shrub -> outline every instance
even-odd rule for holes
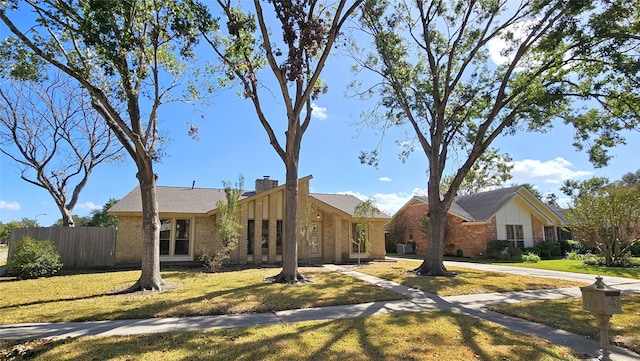
[[[487,249],[486,253],[487,257],[496,259],[512,261],[518,262],[522,260],[522,250],[514,245],[512,242],[505,240],[492,240],[487,242]]]
[[[521,257],[523,262],[530,263],[537,263],[541,260],[539,256],[537,254],[531,253],[526,253],[528,254],[523,254]]]
[[[508,260],[511,261],[518,262],[522,261],[522,256],[523,252],[520,248],[510,244],[507,249],[507,253],[503,255],[502,259]]]
[[[508,248],[509,248],[510,242],[506,240],[491,240],[487,242],[486,257],[491,258],[500,259]]]
[[[577,253],[578,252],[572,251],[567,254],[566,258],[570,260],[583,260],[585,257],[585,255]]]
[[[547,241],[539,244],[540,253],[538,253],[541,259],[550,259],[555,257],[559,257],[563,256],[560,243],[556,241]]]
[[[227,262],[230,258],[230,254],[233,249],[236,246],[235,243],[228,246],[219,249],[211,252],[208,248],[204,248],[201,250],[201,254],[198,258],[208,272],[218,272]]]
[[[31,278],[36,278],[46,276],[51,276],[59,271],[63,265],[60,260],[60,256],[52,242],[48,240],[36,240],[25,235],[21,240],[16,243],[14,252],[9,262],[7,270],[8,274],[24,279]]]
[[[588,253],[590,254],[585,254],[584,257],[583,263],[586,265],[597,266],[601,266],[605,265],[605,259],[596,255],[592,254]]]
[[[536,255],[540,255],[541,251],[540,247],[538,246],[532,246],[534,247],[526,248],[523,251],[523,253],[531,253]]]
[[[633,257],[640,257],[640,240],[637,240],[630,248],[630,252]]]

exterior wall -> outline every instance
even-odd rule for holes
[[[486,251],[487,241],[490,234],[488,225],[485,223],[465,223],[463,219],[448,213],[448,218],[444,245],[445,247],[445,254],[452,255],[456,255],[462,251],[462,256],[469,257],[479,257]]]
[[[506,225],[523,225],[524,241],[524,247],[532,247],[534,244],[532,221],[531,214],[526,207],[523,207],[522,202],[516,199],[514,201],[510,202],[504,207],[496,213],[497,239],[507,239],[506,229]]]
[[[385,221],[381,220],[372,221],[369,230],[369,240],[371,247],[369,251],[369,258],[376,259],[384,259],[386,255],[385,246],[385,241],[384,236],[385,232],[384,227]]]
[[[542,242],[544,242],[544,226],[542,222],[532,214],[531,215],[531,220],[533,235],[533,241],[534,245],[536,245]]]
[[[118,227],[116,240],[115,265],[119,264],[140,263],[142,256],[142,216],[118,216]]]
[[[118,228],[116,241],[115,264],[118,265],[137,263],[141,263],[142,253],[142,216],[118,216]],[[190,244],[189,260],[197,260],[204,250],[209,251],[220,247],[221,242],[217,234],[214,230],[214,218],[190,215],[169,215],[160,213],[158,218],[162,219],[166,218],[189,219],[192,223],[192,240]],[[171,257],[162,257],[164,261]]]
[[[298,186],[298,251],[299,261],[316,263],[329,262],[339,263],[349,261],[351,254],[351,224],[356,221],[342,212],[324,205],[313,204],[309,195],[309,178],[302,178]],[[284,248],[284,236],[285,187],[265,189],[266,190],[239,202],[240,238],[237,246],[230,254],[230,263],[247,264],[278,263],[282,261],[282,255],[276,244],[278,221],[282,221],[282,235]],[[191,221],[191,235],[190,251],[188,256],[169,257],[165,256],[161,257],[161,261],[197,261],[202,252],[212,252],[223,244],[215,228],[217,214],[209,216],[201,214],[160,214],[160,218],[187,219]],[[128,216],[118,215],[119,225],[117,235],[115,256],[116,264],[125,264],[140,263],[142,252],[142,216]],[[384,219],[377,219],[371,222],[369,238],[371,244],[369,258],[381,259],[385,257],[384,232]],[[263,253],[261,245],[263,220],[268,220],[268,251]],[[254,220],[253,247],[253,255],[248,254],[248,220]],[[317,252],[312,254],[313,247],[310,230],[313,225],[318,236]]]
[[[217,232],[215,232],[215,217],[197,217],[191,221],[194,221],[193,246],[192,253],[194,262],[198,260],[200,255],[204,252],[211,252],[216,249],[221,247],[222,243],[220,238]]]
[[[406,243],[415,242],[416,248],[416,252],[422,254],[425,252],[427,245],[427,238],[422,231],[420,222],[429,209],[428,204],[422,202],[422,204],[407,206],[403,211],[402,216],[405,221],[404,224],[406,228],[404,233],[403,242]]]

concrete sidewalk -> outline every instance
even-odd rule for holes
[[[325,267],[399,293],[405,296],[406,300],[383,302],[374,302],[351,305],[291,310],[257,314],[206,316],[178,318],[55,323],[39,323],[8,325],[0,325],[0,339],[11,339],[61,338],[87,336],[106,336],[201,330],[214,328],[245,327],[312,320],[326,320],[404,312],[416,312],[439,309],[452,310],[499,324],[511,330],[544,338],[556,344],[570,347],[578,353],[599,356],[599,346],[598,341],[543,325],[485,310],[487,306],[504,303],[512,303],[533,300],[556,299],[581,296],[578,288],[573,288],[473,295],[441,297],[342,267],[333,265],[326,265]],[[569,279],[589,283],[595,282],[595,275],[567,274],[563,272],[545,271],[512,267],[500,267],[467,263],[454,264],[447,261],[446,265],[555,278]],[[608,277],[603,280],[609,285],[621,289],[625,293],[640,292],[640,280],[625,279]],[[612,360],[640,360],[640,356],[625,349],[613,347]]]

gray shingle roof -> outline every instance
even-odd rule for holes
[[[451,212],[458,214],[472,221],[485,221],[494,214],[518,193],[522,186],[513,186],[484,192],[461,196],[456,197],[450,209]]]
[[[449,209],[449,212],[461,217],[467,221],[476,222],[483,222],[488,220],[497,212],[516,196],[523,196],[522,191],[529,193],[524,186],[514,186],[467,195],[459,196],[454,199]],[[562,208],[550,206],[542,202],[537,202],[532,206],[537,207],[539,211],[544,211],[538,205],[546,208],[552,213],[556,215],[562,222],[566,223],[566,219]],[[425,196],[414,196],[410,202],[417,200],[421,202],[428,203],[428,198]]]
[[[187,213],[204,214],[216,208],[217,202],[226,200],[224,189],[220,188],[199,188],[181,187],[157,186],[157,196],[159,212],[166,213]],[[356,197],[351,195],[333,194],[322,194],[312,193],[312,197],[352,216],[356,206],[363,202]],[[139,187],[136,187],[108,210],[114,213],[142,213],[141,196]],[[246,198],[256,194],[252,191],[245,191],[240,199]],[[381,212],[373,218],[391,218],[386,214]]]
[[[224,189],[212,188],[169,187],[167,186],[157,186],[157,197],[159,212],[168,213],[205,213],[216,208],[217,201],[226,200]],[[142,212],[142,202],[139,187],[136,187],[123,198],[110,208],[109,212]]]
[[[331,194],[311,193],[310,196],[350,215],[353,216],[354,214],[355,207],[364,202],[356,197],[352,195],[336,194]],[[383,212],[380,212],[372,218],[392,218]]]

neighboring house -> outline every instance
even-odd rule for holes
[[[473,257],[481,257],[486,251],[488,241],[498,239],[512,241],[514,245],[522,248],[531,247],[544,241],[566,239],[566,221],[560,208],[548,206],[537,198],[523,186],[516,186],[479,193],[455,197],[448,213],[444,244],[445,254]],[[421,228],[421,220],[429,209],[427,196],[415,196],[394,215],[394,221],[402,224],[405,230],[403,239],[404,243],[415,243],[417,253],[424,253],[428,240]]]
[[[204,251],[212,253],[222,245],[216,228],[217,202],[226,200],[224,189],[157,186],[159,217],[161,221],[160,240],[161,262],[183,262],[196,261]],[[300,262],[327,263],[345,263],[358,257],[357,245],[352,242],[358,220],[354,216],[354,207],[363,202],[354,196],[334,194],[309,194],[309,183],[312,175],[299,179],[298,190],[298,257]],[[279,263],[282,259],[284,228],[284,185],[278,186],[278,181],[266,177],[256,180],[256,191],[245,191],[239,200],[240,212],[240,242],[232,252],[230,261],[237,264],[256,263]],[[140,191],[138,186],[108,210],[109,214],[118,216],[118,228],[116,246],[116,264],[140,263],[142,251],[142,212]],[[369,220],[368,234],[370,248],[366,250],[361,249],[360,258],[381,259],[385,258],[384,237],[384,223],[390,219],[388,215],[381,213]]]

